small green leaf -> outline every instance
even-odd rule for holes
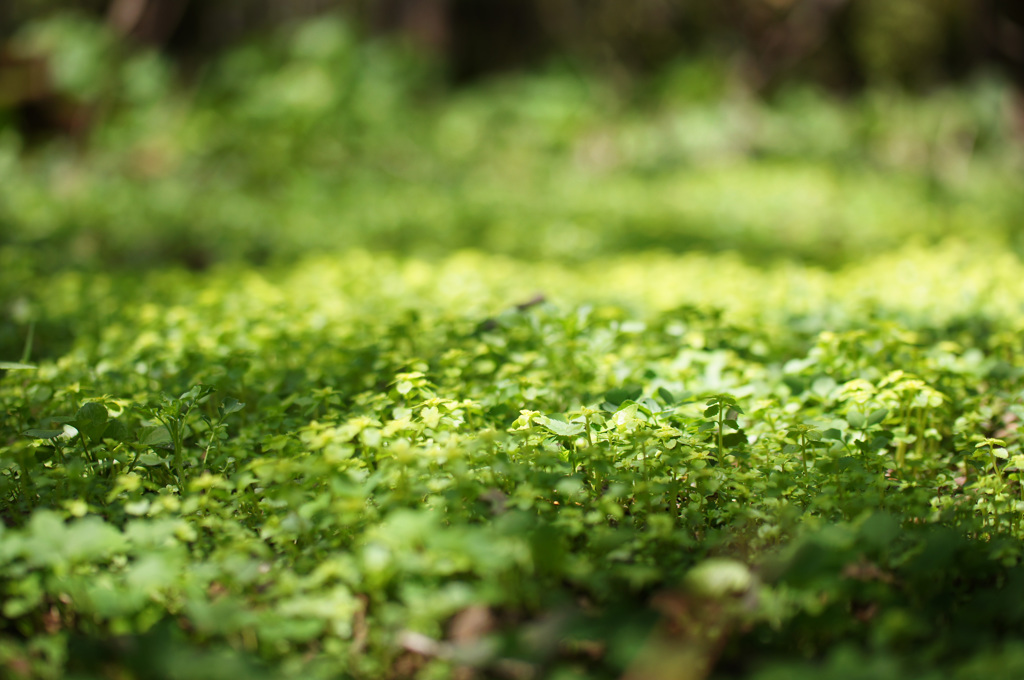
[[[567,437],[579,435],[584,431],[584,425],[580,423],[570,423],[557,420],[544,416],[540,416],[535,419],[536,422],[557,436]]]
[[[162,425],[145,428],[139,431],[138,438],[140,444],[148,446],[152,446],[171,442],[171,437],[169,432],[166,427]]]
[[[107,425],[103,432],[102,437],[104,439],[110,439],[119,442],[125,442],[130,438],[130,434],[124,424],[117,420],[112,420]]]
[[[72,424],[82,434],[91,442],[98,441],[102,436],[107,424],[108,416],[106,408],[101,404],[94,402],[87,402],[78,411]]]
[[[245,404],[232,397],[229,397],[224,400],[222,407],[222,414],[226,415],[237,412],[244,408]]]
[[[633,402],[629,402],[622,405],[615,413],[612,417],[611,422],[618,428],[626,428],[635,427],[638,422],[642,422],[638,415],[640,411],[639,405]]]
[[[704,417],[708,417],[708,418],[717,416],[720,410],[719,405],[715,404],[706,408],[703,413]]]
[[[21,433],[26,436],[38,439],[53,439],[65,433],[63,429],[58,430],[52,429],[29,429]]]
[[[137,460],[139,464],[148,467],[162,466],[166,463],[165,459],[152,452],[147,452],[138,456]]]
[[[192,387],[180,396],[180,401],[189,401],[195,403],[208,396],[216,390],[213,387],[206,385],[199,384]]]
[[[850,411],[847,415],[846,419],[851,428],[856,429],[863,429],[866,424],[866,417],[858,411]]]
[[[870,426],[876,425],[884,420],[888,414],[888,408],[880,408],[871,412],[867,417],[867,425]]]
[[[738,446],[747,443],[747,438],[745,434],[741,432],[732,432],[724,435],[722,439],[723,446],[730,447]]]
[[[671,405],[676,403],[676,399],[672,393],[664,387],[660,387],[657,391],[658,395],[663,402],[667,405]]]

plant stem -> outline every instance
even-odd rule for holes
[[[165,420],[161,418],[160,421],[166,428],[171,436],[174,453],[174,461],[175,471],[179,487],[179,492],[183,494],[185,490],[184,485],[185,480],[183,458],[183,449],[180,425],[178,421],[169,418]]]
[[[919,463],[919,465],[923,464],[926,443],[925,438],[926,425],[927,424],[924,407],[919,407],[917,415],[917,437],[915,449],[916,453],[922,458],[922,463]]]
[[[997,464],[997,458],[994,453],[994,449],[992,444],[990,442],[989,446],[990,458],[992,466],[993,471],[999,481],[1001,486],[1005,487],[1005,483],[1003,479],[1000,471]]]
[[[719,464],[722,464],[724,460],[723,429],[724,425],[724,413],[720,404],[718,415],[718,430],[717,434],[718,452]]]
[[[17,461],[20,468],[19,483],[21,490],[22,497],[25,502],[29,502],[32,495],[32,490],[34,486],[29,473],[29,465],[28,460],[29,456],[26,453],[22,452]]]
[[[809,475],[810,471],[810,466],[808,457],[807,448],[806,433],[801,432],[799,436],[799,444],[801,448],[801,451],[805,469],[805,473]]]

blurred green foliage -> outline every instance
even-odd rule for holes
[[[51,47],[56,75],[104,113],[84,154],[53,145],[27,150],[10,127],[0,135],[0,243],[34,250],[51,267],[149,266],[172,258],[195,268],[221,261],[286,261],[312,249],[335,251],[358,247],[428,256],[470,246],[521,257],[581,260],[607,251],[735,249],[756,260],[791,257],[830,266],[883,251],[910,238],[930,242],[961,232],[1016,247],[1024,202],[1018,189],[1022,152],[1010,139],[1009,92],[994,80],[981,80],[965,90],[939,90],[921,99],[884,88],[841,102],[809,86],[789,86],[765,103],[755,100],[714,60],[686,60],[665,71],[635,104],[596,78],[561,67],[449,93],[432,62],[393,45],[360,39],[338,19],[323,19],[287,30],[268,41],[238,48],[207,67],[192,88],[176,86],[167,66],[152,52],[109,58],[110,39],[99,29],[64,19],[28,32]]]

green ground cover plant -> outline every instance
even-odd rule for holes
[[[74,319],[88,309],[99,332],[78,335],[62,356],[7,366],[0,387],[3,418],[3,662],[27,677],[110,677],[224,677],[228,672],[271,677],[448,677],[460,666],[493,677],[721,677],[853,677],[868,659],[874,676],[969,677],[987,663],[1010,677],[1020,670],[1021,512],[1019,303],[1023,268],[1014,256],[951,245],[911,249],[832,273],[802,266],[753,267],[730,255],[620,257],[574,268],[468,253],[433,262],[357,252],[263,272],[231,267],[203,274],[161,270],[145,276],[60,274],[37,286],[41,305]]]
[[[227,56],[184,93],[150,54],[100,64],[112,113],[87,150],[27,148],[13,132],[0,136],[0,669],[17,678],[754,678],[1018,678],[1024,673],[1022,380],[1024,272],[1017,250],[1020,158],[999,111],[1009,95],[995,82],[919,100],[879,91],[842,104],[800,88],[756,104],[710,66],[683,65],[664,76],[640,103],[565,68],[449,94],[402,50],[359,40],[341,23],[312,23]],[[39,26],[31,39],[103,46],[104,37],[71,21]]]

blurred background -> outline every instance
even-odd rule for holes
[[[308,253],[359,247],[431,258],[467,247],[522,258],[575,261],[634,250],[731,250],[754,262],[795,259],[832,268],[913,240],[931,242],[957,236],[993,241],[1024,251],[1021,147],[1024,130],[1024,4],[1009,0],[464,0],[8,0],[0,5],[0,254],[0,266],[142,268],[169,263],[200,270],[220,262],[287,263]]]
[[[365,34],[396,34],[441,60],[448,82],[463,83],[502,71],[535,67],[554,57],[565,57],[624,81],[656,72],[680,58],[711,54],[729,60],[757,90],[771,89],[788,80],[802,79],[845,91],[881,82],[921,87],[961,78],[995,62],[1017,79],[1024,77],[1024,7],[1011,0],[638,0],[627,4],[610,0],[225,0],[13,0],[0,9],[0,27],[6,40],[16,38],[26,24],[70,11],[104,25],[114,34],[137,47],[156,47],[180,68],[193,71],[223,52],[286,23],[332,14],[346,17]],[[19,54],[18,45],[7,42],[4,65],[11,69],[19,57],[46,56]]]

